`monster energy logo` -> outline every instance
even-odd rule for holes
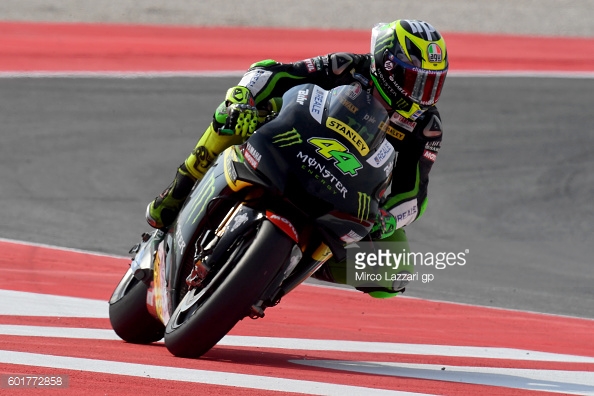
[[[394,33],[392,29],[386,29],[386,31],[383,36],[384,37],[378,38],[378,39],[376,43],[376,48],[378,48],[375,53],[376,54],[380,53],[392,47],[393,46],[394,38]]]
[[[293,145],[302,143],[301,137],[297,130],[294,127],[292,130],[287,132],[276,135],[272,140],[272,144],[278,144],[278,147],[285,147]]]
[[[371,198],[370,195],[360,192],[358,192],[358,212],[357,217],[362,220],[366,220],[369,218]]]
[[[191,217],[198,210],[192,222],[194,224],[206,207],[206,205],[210,199],[214,195],[215,189],[215,179],[212,173],[210,173],[208,178],[202,181],[198,186],[199,190],[197,195],[193,203],[192,209],[188,217]]]

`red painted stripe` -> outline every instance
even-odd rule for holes
[[[369,31],[351,30],[312,30],[261,28],[137,26],[121,25],[32,23],[0,22],[0,71],[243,71],[254,61],[271,58],[285,63],[331,52],[345,51],[365,53],[369,51]],[[594,38],[562,38],[453,33],[445,33],[452,72],[471,71],[571,71],[594,72]]]
[[[279,306],[269,309],[264,319],[254,321],[245,319],[231,333],[242,335],[456,345],[497,346],[590,356],[594,356],[594,336],[591,332],[592,321],[403,298],[376,300],[367,297],[361,293],[303,285],[284,298]],[[162,345],[133,345],[118,341],[12,336],[2,336],[0,350],[16,351],[134,363],[210,370],[388,389],[455,395],[479,394],[530,395],[539,393],[514,389],[348,372],[297,365],[288,361],[298,359],[426,363],[431,364],[592,371],[593,364],[515,361],[503,359],[359,353],[332,351],[301,351],[239,347],[216,347],[200,360],[182,359],[172,357]],[[76,251],[0,241],[0,270],[6,275],[2,288],[39,293],[40,287],[49,294],[107,299],[126,268],[128,260]],[[157,387],[181,394],[187,389],[187,384],[176,382],[111,375],[0,364],[1,373],[70,374],[74,385],[64,394],[91,394],[97,387],[114,390],[133,389],[135,393]],[[106,319],[72,318],[43,318],[0,316],[0,323],[73,327],[106,328]],[[194,385],[190,388],[221,394],[228,391],[225,387]],[[239,388],[240,394],[268,394],[268,393]]]
[[[589,356],[594,356],[594,334],[591,330],[594,322],[590,320],[529,313],[407,298],[380,300],[370,298],[358,292],[302,285],[286,297],[278,306],[268,309],[264,320],[243,320],[230,334],[264,336],[431,344],[504,347]],[[0,270],[4,275],[2,289],[107,300],[127,267],[128,260],[72,251],[0,241]],[[336,307],[346,307],[339,311]]]
[[[39,246],[0,241],[0,248],[2,252],[0,259],[0,270],[2,274],[2,289],[66,296],[108,300],[113,290],[129,266],[130,260]]]

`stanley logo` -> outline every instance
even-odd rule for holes
[[[387,123],[381,122],[379,126],[380,131],[384,131],[389,135],[399,140],[403,140],[405,136],[405,134],[392,127]]]
[[[363,157],[369,153],[369,148],[367,144],[361,136],[354,130],[346,124],[341,121],[337,119],[329,116],[326,122],[326,127],[340,134],[349,140],[359,152]]]
[[[285,147],[293,145],[303,143],[300,135],[294,127],[292,130],[287,132],[276,135],[272,140],[272,144],[278,145],[278,147]]]

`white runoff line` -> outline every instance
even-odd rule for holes
[[[582,71],[533,71],[511,70],[495,70],[475,71],[471,70],[463,71],[457,71],[453,70],[448,72],[448,77],[492,77],[521,78],[529,77],[532,78],[565,78],[586,79],[590,79],[594,78],[594,72]]]
[[[206,77],[240,77],[244,75],[247,70],[229,71],[210,71],[205,71],[0,71],[0,78],[97,78],[114,79],[169,78],[187,77],[191,78]],[[594,78],[594,72],[560,71],[532,71],[510,70],[487,70],[483,71],[463,70],[460,71],[452,70],[448,72],[448,77],[501,77],[505,78],[514,77],[547,78],[561,78],[590,79]]]
[[[226,346],[315,351],[363,353],[375,353],[455,357],[516,360],[521,361],[535,361],[569,363],[594,363],[594,357],[560,354],[508,348],[457,346],[356,341],[290,338],[261,337],[247,336],[235,336],[227,335],[217,345]],[[83,339],[120,340],[112,330],[18,325],[0,325],[0,335],[39,337],[47,337]]]
[[[297,380],[263,376],[171,367],[110,361],[68,357],[9,351],[0,351],[0,363],[16,364],[29,366],[81,371],[108,374],[132,376],[136,377],[178,381],[248,388],[262,390],[277,391],[318,395],[358,395],[385,396],[389,395],[404,396],[426,396],[426,394],[335,384],[302,380]]]
[[[129,79],[152,78],[202,77],[240,77],[244,75],[246,70],[240,71],[0,71],[0,78],[116,78]]]
[[[402,377],[429,380],[502,387],[527,390],[580,395],[594,395],[594,372],[554,370],[458,366],[449,366],[429,364],[416,364],[385,362],[369,362],[322,360],[291,360],[290,362],[312,367],[376,375]]]
[[[6,290],[0,290],[0,315],[25,316],[48,317],[69,317],[92,318],[108,318],[108,301],[62,296],[48,295],[25,292]]]

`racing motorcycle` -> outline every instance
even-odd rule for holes
[[[299,85],[284,93],[282,108],[274,118],[259,128],[244,144],[230,147],[222,153],[201,181],[195,185],[174,223],[167,229],[143,234],[142,241],[129,252],[133,255],[130,267],[115,289],[109,303],[109,314],[112,327],[119,337],[130,343],[151,343],[163,338],[167,349],[177,357],[198,357],[207,352],[243,318],[263,318],[265,309],[277,305],[284,296],[304,281],[332,256],[339,261],[346,258],[345,246],[363,239],[372,228],[379,209],[379,204],[391,181],[396,151],[385,138],[388,127],[388,115],[382,105],[356,83],[327,91],[314,84]]]

